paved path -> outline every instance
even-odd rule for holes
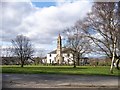
[[[49,88],[54,87],[118,87],[119,83],[118,85],[118,77],[114,76],[96,76],[80,75],[63,75],[47,74],[3,74],[2,77],[3,84],[3,88],[46,88],[51,87]]]

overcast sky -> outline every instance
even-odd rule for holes
[[[83,19],[90,10],[92,5],[92,3],[87,1],[82,0],[69,2],[64,0],[61,1],[63,2],[30,2],[32,1],[26,2],[2,2],[2,8],[0,8],[0,12],[2,12],[0,16],[3,16],[1,17],[0,18],[0,25],[3,25],[1,26],[0,27],[0,33],[2,33],[2,37],[0,37],[3,40],[1,41],[0,42],[0,46],[2,46],[2,48],[7,47],[11,45],[11,39],[13,39],[18,35],[22,34],[30,38],[34,46],[38,51],[42,49],[42,50],[46,50],[48,52],[53,50],[56,49],[56,40],[60,31],[61,35],[62,35],[63,30],[68,27],[73,26],[76,21],[80,19]]]

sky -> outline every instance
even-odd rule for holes
[[[74,25],[77,20],[81,20],[86,17],[86,14],[91,10],[92,4],[91,2],[82,0],[70,0],[72,1],[61,0],[61,2],[57,1],[45,2],[44,1],[40,2],[35,2],[28,0],[30,1],[24,2],[17,2],[17,0],[12,1],[14,2],[2,2],[0,3],[2,7],[1,9],[0,7],[0,16],[3,16],[1,17],[0,18],[0,27],[1,39],[0,44],[1,48],[11,47],[11,40],[15,38],[17,35],[21,35],[22,34],[30,39],[36,51],[36,55],[38,56],[40,51],[44,49],[45,53],[49,52],[56,49],[57,45],[56,45],[58,34],[61,33],[62,39],[64,39],[64,35],[63,37],[62,33],[67,27],[70,27]]]

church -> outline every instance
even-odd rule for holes
[[[62,41],[61,36],[59,33],[57,40],[57,49],[47,54],[47,63],[50,64],[60,64],[58,65],[65,64],[69,64],[67,65],[71,64],[69,65],[73,64],[73,54],[71,52],[70,48],[63,48],[62,45]]]

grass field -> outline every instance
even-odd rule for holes
[[[38,66],[32,65],[27,65],[22,68],[19,66],[15,65],[9,66],[11,65],[4,65],[6,66],[1,66],[2,68],[2,73],[15,73],[24,74],[22,73],[27,74],[73,74],[82,75],[80,74],[89,75],[114,75],[116,76],[120,75],[120,70],[118,70],[114,68],[114,74],[111,74],[109,70],[110,68],[110,66],[95,66],[97,67],[89,66],[81,66],[74,68],[72,67],[74,66],[44,66],[36,65]]]

